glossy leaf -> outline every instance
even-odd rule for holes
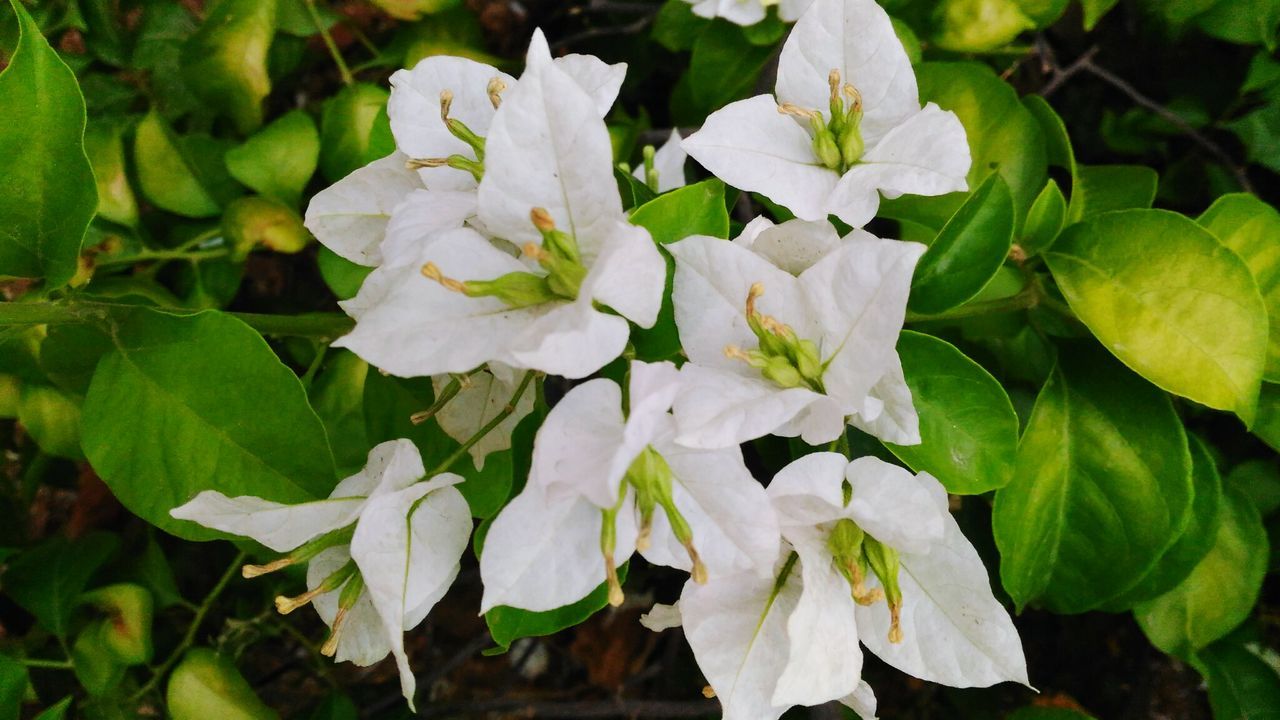
[[[339,469],[344,477],[363,468],[369,449],[374,446],[367,439],[364,409],[364,397],[365,381],[370,369],[367,363],[348,351],[331,351],[332,357],[328,359],[323,370],[316,377],[309,393],[311,402],[324,425]]]
[[[305,111],[295,110],[282,116],[251,137],[243,144],[227,153],[225,159],[230,174],[246,186],[264,195],[296,207],[307,184],[316,170],[320,149],[320,138],[315,123]]]
[[[1249,425],[1255,413],[1267,347],[1268,321],[1265,306],[1249,269],[1237,255],[1188,218],[1170,212],[1151,210],[1132,210],[1104,214],[1069,228],[1044,257],[1074,312],[1117,357],[1159,387],[1217,409],[1234,411]]]
[[[97,186],[97,214],[102,218],[127,226],[135,226],[138,222],[138,205],[126,172],[123,132],[125,128],[123,124],[112,122],[93,122],[87,127],[85,135],[85,149],[93,170]]]
[[[1014,207],[1008,186],[998,174],[992,174],[965,202],[945,225],[917,264],[913,279],[909,307],[916,312],[928,314],[940,313],[970,300],[982,290],[1002,265],[1010,250],[1014,227]]]
[[[138,124],[134,144],[134,156],[141,188],[145,196],[158,207],[184,216],[199,218],[217,216],[220,211],[219,205],[209,190],[200,182],[193,167],[194,161],[182,153],[172,132],[162,118],[153,111]]]
[[[1215,540],[1209,551],[1184,580],[1170,592],[1135,608],[1135,615],[1144,632],[1154,645],[1168,654],[1188,657],[1231,632],[1249,616],[1259,595],[1268,564],[1268,538],[1257,510],[1249,499],[1237,490],[1230,488],[1224,493],[1221,518]]]
[[[1264,518],[1280,510],[1280,467],[1274,458],[1249,460],[1236,466],[1229,472],[1224,480],[1225,486],[1238,490],[1252,501]]]
[[[380,113],[384,111],[390,93],[380,87],[363,83],[359,83],[344,88],[326,102],[321,118],[321,151],[319,163],[322,174],[333,183],[366,164],[371,132]]]
[[[121,319],[115,332],[116,348],[100,362],[83,407],[82,444],[91,464],[121,502],[134,513],[165,530],[188,539],[207,539],[220,536],[191,523],[170,518],[169,511],[205,489],[216,489],[230,496],[251,495],[281,502],[304,501],[326,496],[337,481],[333,458],[322,423],[311,408],[296,376],[282,365],[261,336],[240,321],[216,311],[178,317],[140,309]]]
[[[76,460],[84,460],[80,445],[80,434],[81,414],[79,401],[53,387],[28,383],[22,387],[18,409],[18,419],[35,440],[42,451],[53,456]]]
[[[74,74],[54,51],[19,0],[9,0],[21,28],[21,38],[7,68],[0,75],[0,116],[6,120],[0,130],[0,158],[5,158],[0,178],[0,276],[44,278],[52,288],[64,285],[75,275],[83,236],[98,203],[93,173],[84,149],[85,105]]]
[[[1051,179],[1034,202],[1028,214],[1019,245],[1028,256],[1033,256],[1049,248],[1058,237],[1066,223],[1067,207],[1066,201],[1056,182]]]
[[[1142,166],[1114,165],[1110,166],[1095,166],[1077,165],[1068,212],[1068,224],[1076,223],[1107,211],[1150,208],[1155,197],[1159,178],[1153,169]]]
[[[1084,10],[1084,28],[1087,30],[1092,30],[1103,16],[1116,6],[1120,0],[1080,0]]]
[[[1198,660],[1208,685],[1209,702],[1216,720],[1275,720],[1280,717],[1280,675],[1268,661],[1256,654],[1243,644],[1226,639],[1209,647],[1199,654]]]
[[[934,41],[940,48],[951,51],[980,53],[1004,46],[1013,40],[1024,31],[1035,27],[1035,22],[1025,14],[1016,0],[941,0],[934,11],[935,26]]]
[[[1270,320],[1270,329],[1265,376],[1270,382],[1280,381],[1280,244],[1275,241],[1280,235],[1280,213],[1268,204],[1249,194],[1234,194],[1220,197],[1197,221],[1244,260],[1252,273],[1265,300]]]
[[[1018,419],[1003,388],[991,375],[948,342],[926,335],[905,330],[899,340],[898,349],[906,379],[920,420],[921,445],[899,446],[886,443],[886,447],[914,471],[931,473],[952,493],[961,495],[983,493],[1003,487],[1011,480],[1018,440]]]
[[[1060,356],[1059,364],[1041,391],[1021,439],[1012,482],[996,494],[992,525],[1001,557],[1001,579],[1019,608],[1036,601],[1057,613],[1077,613],[1096,608],[1127,591],[1149,571],[1187,528],[1192,502],[1191,462],[1184,430],[1167,397],[1098,351],[1078,346]]]
[[[223,0],[214,6],[198,31],[188,39],[182,51],[182,71],[188,85],[208,106],[228,116],[241,134],[248,134],[261,125],[263,120],[262,102],[270,91],[271,85],[267,67],[267,56],[275,30],[277,0]]]
[[[73,541],[58,537],[50,539],[10,560],[5,575],[5,591],[8,596],[33,615],[44,628],[58,637],[65,637],[69,631],[72,614],[91,577],[119,548],[119,538],[108,533],[92,533]]]

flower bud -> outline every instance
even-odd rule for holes
[[[815,133],[813,141],[813,146],[817,159],[826,167],[833,170],[840,170],[842,155],[841,148],[837,143],[836,138],[829,128],[819,122],[815,127]]]
[[[805,380],[789,359],[783,356],[771,356],[761,372],[765,378],[784,388],[791,388],[800,387],[805,384]]]
[[[278,720],[278,714],[262,702],[229,659],[208,648],[196,648],[189,651],[170,676],[166,692],[167,709],[172,720],[206,720],[213,717],[222,720]]]
[[[100,637],[105,648],[112,652],[121,663],[127,665],[136,665],[148,663],[152,656],[151,633],[153,614],[153,603],[151,593],[144,587],[129,582],[101,587],[82,596],[82,602],[92,605],[107,615],[101,626]]]
[[[891,643],[900,643],[903,638],[900,622],[900,615],[902,604],[902,593],[899,583],[900,557],[897,551],[868,536],[863,544],[869,565],[880,581],[891,612],[891,625],[888,637]]]
[[[532,307],[556,300],[565,299],[552,289],[548,277],[526,272],[517,271],[503,275],[496,279],[487,281],[468,281],[464,283],[464,293],[471,297],[493,296],[499,299],[512,308]]]
[[[859,123],[854,122],[846,125],[842,131],[839,140],[839,150],[840,158],[846,168],[856,164],[861,158],[865,150],[865,144],[860,131]]]
[[[256,249],[263,248],[286,254],[295,254],[304,249],[311,241],[311,235],[304,227],[301,219],[293,209],[277,201],[263,197],[243,197],[230,202],[222,218],[222,231],[233,247],[233,255],[240,260]]]

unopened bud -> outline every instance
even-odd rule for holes
[[[839,156],[845,167],[849,167],[857,163],[865,153],[865,143],[861,134],[859,124],[851,123],[845,126],[839,139]]]
[[[659,175],[655,165],[656,151],[653,145],[646,145],[643,149],[643,158],[645,173],[645,181],[647,186],[655,193],[659,191]]]
[[[813,147],[816,157],[827,169],[837,170],[841,168],[842,155],[841,148],[831,130],[824,125],[818,124],[815,128]]]
[[[761,370],[762,375],[767,379],[784,388],[802,387],[805,383],[805,379],[788,358],[781,356],[771,356],[766,364]]]

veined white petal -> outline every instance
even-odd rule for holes
[[[424,187],[420,178],[405,166],[408,157],[398,151],[354,171],[341,180],[315,195],[307,206],[304,225],[325,246],[344,259],[365,266],[375,266],[383,262],[380,247],[385,238],[389,221],[394,211],[411,193]]]
[[[608,64],[593,55],[569,54],[554,59],[554,63],[567,75],[573,79],[593,100],[598,115],[602,118],[610,111],[617,97],[625,78],[627,70],[627,63]]]
[[[900,360],[895,353],[892,364],[886,373],[871,389],[870,396],[880,401],[883,406],[881,413],[872,420],[866,420],[856,413],[849,417],[850,424],[882,440],[899,445],[914,445],[920,443],[919,418],[914,406],[911,390],[906,383]]]
[[[462,444],[475,435],[486,425],[503,412],[519,385],[519,379],[514,377],[500,378],[486,371],[471,376],[454,398],[437,413],[436,419],[442,429],[451,437]],[[524,392],[516,403],[514,411],[495,428],[472,446],[469,451],[477,470],[483,470],[485,459],[490,453],[503,451],[511,447],[512,435],[517,425],[534,409],[534,392]],[[452,380],[447,374],[432,377],[433,386],[437,397]]]
[[[775,475],[767,490],[770,499],[779,515],[784,536],[788,534],[789,528],[809,528],[845,517],[842,486],[849,461],[844,455],[832,452],[818,452],[802,456],[786,466]]]
[[[385,238],[379,248],[382,257],[392,262],[406,254],[413,256],[421,246],[431,241],[440,233],[462,227],[476,216],[476,196],[474,191],[449,191],[420,189],[412,192],[395,208],[386,227]]]
[[[707,449],[730,447],[784,429],[792,419],[814,403],[826,400],[825,396],[804,388],[783,389],[762,378],[751,378],[726,370],[702,367],[692,362],[683,365],[684,387],[677,397],[673,407],[679,433],[675,441],[689,447]]]
[[[786,667],[779,677],[772,698],[774,705],[814,705],[842,698],[856,691],[859,685],[863,659],[859,643],[853,601],[848,583],[835,567],[830,553],[821,540],[802,543],[795,546],[799,554],[802,589],[798,604],[787,620],[788,658]]]
[[[185,504],[170,511],[172,517],[196,522],[205,527],[252,539],[277,552],[288,552],[323,534],[349,525],[357,518],[365,502],[364,497],[351,497],[288,505],[250,496],[228,497],[216,491],[205,490]]]
[[[383,660],[391,651],[390,642],[383,621],[367,592],[362,594],[345,618],[334,657],[334,662],[351,662],[363,668]],[[308,563],[306,580],[308,590],[315,589],[325,579],[351,561],[350,549],[346,545],[325,549]],[[312,601],[312,605],[325,624],[332,628],[338,609],[340,590],[319,595]]]
[[[817,262],[828,253],[841,245],[841,237],[828,220],[810,221],[796,219],[775,225],[766,218],[760,217],[753,221],[733,243],[750,249],[784,271],[798,276]]]
[[[625,349],[631,328],[624,318],[595,310],[589,297],[581,296],[575,302],[549,303],[529,310],[535,311],[535,317],[510,330],[513,337],[510,342],[508,363],[514,366],[539,370],[549,374],[577,380],[591,375],[619,356]]]
[[[847,516],[878,541],[903,553],[927,553],[931,547],[942,539],[949,517],[945,495],[938,481],[926,474],[918,476],[908,470],[872,457],[861,457],[849,463],[844,477],[852,487],[851,499],[846,509]]]
[[[423,478],[426,472],[417,447],[409,439],[398,439],[381,443],[369,451],[365,467],[359,472],[341,481],[330,494],[331,499],[356,496],[367,497],[403,489]]]
[[[601,250],[581,288],[582,293],[609,307],[641,327],[649,328],[654,325],[661,307],[665,288],[667,269],[666,263],[648,231],[619,219],[601,242]]]
[[[627,447],[619,386],[611,380],[601,378],[589,381],[570,390],[550,412],[536,434],[528,484],[536,485],[554,500],[570,497],[584,497],[601,509],[616,506],[621,481],[631,463],[644,446]]]

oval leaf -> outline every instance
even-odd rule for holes
[[[140,186],[145,196],[158,207],[185,216],[199,218],[217,216],[220,211],[218,203],[197,177],[190,160],[181,152],[171,131],[160,115],[153,111],[140,121],[136,130],[134,153]]]
[[[912,446],[884,445],[915,472],[930,472],[953,494],[977,494],[1004,487],[1011,479],[1018,440],[1018,421],[1008,397],[999,383],[980,366],[947,342],[927,335],[904,330],[898,345],[903,371],[920,419],[921,444]]]
[[[968,301],[981,291],[1002,265],[1010,250],[1014,227],[1014,206],[1008,186],[998,174],[993,174],[965,202],[942,229],[918,263],[913,280],[910,307],[913,311],[929,314],[940,313]]]
[[[261,336],[239,320],[216,311],[178,317],[141,309],[125,316],[114,334],[116,348],[99,363],[83,406],[82,445],[90,463],[128,510],[165,530],[190,540],[221,537],[192,523],[172,519],[168,512],[203,490],[214,489],[231,496],[250,495],[281,502],[299,502],[326,496],[335,484],[336,471],[323,424],[312,409],[296,376],[280,362]]]
[[[296,207],[303,191],[316,169],[320,150],[320,137],[314,121],[305,111],[296,110],[284,115],[250,138],[242,145],[227,152],[225,158],[227,168],[233,177],[248,187],[264,195]]]
[[[1186,528],[1192,503],[1191,464],[1185,432],[1168,398],[1098,351],[1081,347],[1065,353],[1040,393],[1020,443],[1012,482],[996,494],[992,526],[1002,559],[1001,576],[1006,589],[1020,608],[1037,599],[1055,613],[1075,613],[1091,610],[1126,591],[1148,572]]]
[[[1234,411],[1250,425],[1256,410],[1268,339],[1268,315],[1252,275],[1242,259],[1197,224],[1179,214],[1155,210],[1130,210],[1104,214],[1069,228],[1044,256],[1074,312],[1117,358],[1159,387],[1217,409]]]
[[[261,125],[263,117],[261,103],[271,90],[267,64],[268,51],[275,31],[277,0],[223,0],[214,7],[198,31],[188,39],[182,50],[181,65],[188,87],[212,108],[227,115],[242,134],[248,134]]]

